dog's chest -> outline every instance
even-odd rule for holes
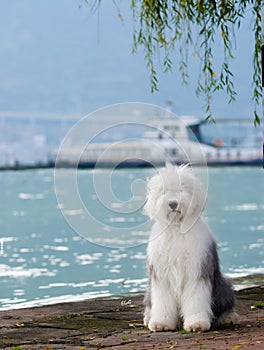
[[[176,238],[178,239],[167,237],[161,237],[155,241],[149,243],[148,256],[149,262],[152,266],[159,281],[165,279],[182,281],[190,278],[193,279],[197,273],[197,269],[201,265],[200,262],[202,257],[202,253],[198,247],[189,239],[183,235]]]

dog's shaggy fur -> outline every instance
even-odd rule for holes
[[[175,330],[182,327],[187,331],[207,331],[215,321],[222,322],[230,313],[232,322],[236,322],[236,315],[233,311],[234,303],[233,291],[229,282],[220,272],[216,241],[209,227],[201,216],[204,207],[205,195],[198,180],[193,176],[192,169],[186,165],[178,167],[167,163],[166,167],[148,181],[148,190],[145,210],[149,217],[155,220],[151,233],[147,251],[147,259],[149,278],[149,284],[145,299],[144,324],[152,331]]]

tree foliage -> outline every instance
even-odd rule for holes
[[[253,71],[252,84],[254,107],[254,121],[256,125],[261,124],[258,110],[261,104],[262,96],[261,67],[262,23],[261,13],[263,0],[142,0],[130,0],[134,23],[133,46],[133,52],[137,52],[139,47],[143,47],[145,55],[145,60],[150,72],[150,83],[152,92],[158,89],[157,67],[160,64],[164,72],[173,71],[175,62],[174,57],[178,55],[177,68],[181,73],[183,83],[188,83],[188,60],[191,55],[195,55],[200,60],[200,73],[197,84],[196,93],[204,96],[206,118],[212,120],[212,95],[218,91],[226,91],[229,103],[235,100],[236,94],[234,83],[233,74],[230,68],[230,61],[233,57],[235,35],[247,13],[252,12],[251,28],[254,34]],[[223,55],[220,67],[216,67],[214,57],[214,48],[219,39],[222,43]],[[94,8],[101,4],[102,0],[85,0]],[[123,18],[120,12],[118,17]],[[112,1],[117,6],[115,0]]]

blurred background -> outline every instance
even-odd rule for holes
[[[178,115],[192,115],[199,119],[204,117],[203,100],[196,97],[195,90],[198,77],[199,63],[191,56],[189,64],[190,85],[183,86],[176,68],[172,74],[163,74],[158,71],[159,91],[151,95],[149,72],[145,66],[144,53],[141,49],[136,55],[132,55],[133,27],[132,16],[128,1],[103,1],[99,11],[91,11],[83,0],[41,0],[6,0],[0,2],[0,166],[52,161],[62,140],[73,125],[83,117],[103,107],[124,102],[142,102],[165,107],[168,100],[172,101],[172,111]],[[155,169],[120,169],[113,173],[107,169],[79,170],[76,183],[87,211],[91,213],[95,222],[103,224],[102,234],[98,233],[93,225],[82,220],[84,209],[73,205],[66,210],[63,202],[57,201],[54,185],[54,169],[42,169],[19,171],[0,171],[0,309],[6,309],[88,298],[98,296],[142,291],[146,288],[147,278],[145,266],[146,243],[151,222],[146,230],[141,230],[139,226],[147,220],[142,211],[145,199],[145,179],[155,173]],[[233,277],[264,273],[263,249],[264,245],[263,200],[263,171],[260,166],[249,167],[217,167],[196,169],[200,176],[206,178],[209,174],[208,203],[206,216],[219,242],[219,252],[223,271]],[[231,64],[237,93],[237,102],[228,106],[226,94],[218,93],[213,97],[213,115],[214,119],[250,119],[253,128],[252,78],[253,34],[250,29],[251,17],[249,12],[237,35],[235,57]],[[100,200],[94,187],[94,179],[105,185],[105,174],[111,179],[111,196],[108,209]],[[79,235],[63,217],[62,210],[68,218],[83,225],[82,229],[87,231],[88,240]],[[73,169],[60,170],[62,190],[67,188],[67,180],[77,175]],[[123,202],[128,205],[136,199],[140,207],[128,214],[122,213]],[[119,233],[109,246],[108,232],[112,232],[112,238],[117,229]],[[207,141],[212,142],[212,130],[209,126]],[[226,135],[226,129],[219,123],[222,138]],[[139,179],[141,185],[140,190],[133,190]],[[261,141],[259,135],[256,139],[259,149]],[[237,137],[243,138],[236,128]],[[89,242],[89,235],[93,237],[93,243]],[[111,129],[107,135],[114,137]],[[126,234],[122,234],[122,228],[126,229]]]
[[[149,72],[145,65],[143,52],[140,48],[137,54],[132,54],[133,36],[133,28],[132,15],[128,1],[104,1],[98,11],[93,10],[82,0],[41,1],[27,0],[1,1],[0,22],[0,69],[1,73],[0,86],[0,165],[5,163],[46,160],[57,147],[67,131],[77,120],[101,107],[122,102],[143,102],[165,107],[168,100],[173,101],[173,111],[178,115],[185,114],[203,118],[203,98],[198,99],[194,93],[198,77],[199,63],[194,57],[190,57],[189,65],[190,85],[182,86],[179,72],[175,68],[173,73],[163,74],[158,69],[159,91],[151,95]],[[213,99],[213,116],[216,120],[220,118],[248,118],[253,120],[253,111],[251,82],[252,78],[253,33],[250,29],[251,14],[244,20],[235,40],[235,58],[230,65],[235,77],[235,86],[238,92],[236,104],[228,105],[226,95],[218,92]],[[221,46],[216,42],[216,63],[222,56]],[[117,16],[122,13],[122,20]]]

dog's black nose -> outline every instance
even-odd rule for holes
[[[169,201],[169,203],[168,204],[171,209],[174,210],[178,207],[178,202],[174,200],[173,201]]]

